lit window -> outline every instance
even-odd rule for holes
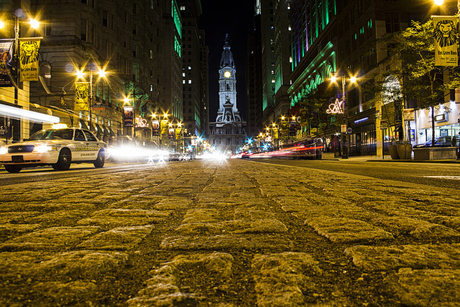
[[[192,84],[192,80],[188,80],[188,84]]]
[[[183,80],[183,84],[186,84],[186,82],[187,81]]]
[[[188,69],[191,70],[192,69],[191,66],[188,66]]]
[[[183,73],[183,77],[186,77],[186,75],[187,74]]]
[[[187,10],[186,9],[186,6],[180,6],[180,10],[183,11]]]
[[[275,83],[275,79],[272,79],[272,83]]]
[[[291,26],[288,26],[288,31],[291,31]]]
[[[289,62],[292,63],[292,57],[289,57]]]

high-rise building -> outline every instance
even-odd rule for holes
[[[169,120],[175,119],[181,121],[183,117],[183,88],[182,79],[183,67],[182,69],[184,55],[183,46],[183,22],[179,5],[176,0],[163,0],[163,26],[161,34],[163,44],[162,55],[162,65],[163,77],[160,81],[164,91],[160,105],[161,110],[157,113],[166,113],[170,115]]]
[[[252,138],[258,135],[264,128],[263,123],[262,82],[261,37],[261,25],[260,23],[261,15],[256,13],[253,20],[253,30],[248,34],[248,38],[246,58],[246,105],[247,131],[248,137]]]
[[[207,109],[208,99],[206,90],[208,86],[207,57],[207,48],[204,41],[204,31],[200,31],[199,26],[199,17],[202,13],[201,1],[197,0],[189,1],[179,0],[180,11],[183,19],[183,48],[182,71],[183,93],[183,122],[188,134],[198,136],[202,136],[206,133],[208,121],[207,116]]]
[[[388,56],[384,48],[375,47],[376,40],[385,34],[403,30],[414,20],[422,21],[428,18],[430,10],[426,3],[415,3],[411,1],[395,0],[389,5],[388,1],[359,1],[323,0],[311,1],[292,0],[290,12],[291,30],[292,71],[291,75],[292,83],[288,91],[291,106],[308,105],[312,96],[319,97],[329,96],[331,103],[336,100],[345,106],[345,114],[331,114],[316,122],[314,126],[310,125],[309,135],[325,138],[328,150],[336,151],[339,143],[345,144],[350,155],[375,154],[382,141],[380,129],[377,130],[377,123],[379,103],[375,95],[363,90],[367,84],[374,82],[378,70],[387,70],[386,65],[380,66]],[[338,76],[338,84],[331,84],[331,75]],[[342,125],[346,126],[347,133],[339,137]],[[351,77],[357,77],[358,83],[351,83]],[[325,109],[319,111],[326,114]]]

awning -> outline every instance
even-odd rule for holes
[[[102,125],[103,133],[105,136],[111,135],[110,134],[108,128],[106,126]]]
[[[100,125],[96,123],[97,133],[98,134],[103,134],[103,131]]]
[[[84,129],[89,130],[89,128],[85,121],[80,119],[81,128]]]
[[[115,137],[116,136],[111,127],[109,127],[108,130],[109,130],[109,134],[110,136]]]

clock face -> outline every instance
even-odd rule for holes
[[[229,78],[231,77],[231,72],[227,71],[224,73],[224,77]]]

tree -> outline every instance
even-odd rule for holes
[[[402,85],[401,98],[396,102],[395,107],[397,112],[397,104],[404,106],[404,102],[410,100],[415,100],[417,103],[417,108],[431,108],[432,120],[432,138],[433,146],[435,141],[434,124],[434,114],[435,108],[444,102],[444,98],[450,89],[458,87],[459,83],[458,73],[457,69],[439,67],[435,66],[435,62],[433,30],[433,23],[431,19],[424,23],[416,21],[412,21],[410,26],[403,31],[387,34],[377,41],[384,44],[389,54],[386,61],[392,61],[396,58],[400,65],[395,66],[381,74],[380,80],[385,80],[389,75],[393,75],[399,80]],[[443,74],[447,74],[450,76],[449,81],[443,83]],[[390,95],[395,95],[398,97],[399,93],[390,91]],[[384,81],[375,83],[382,85]]]

